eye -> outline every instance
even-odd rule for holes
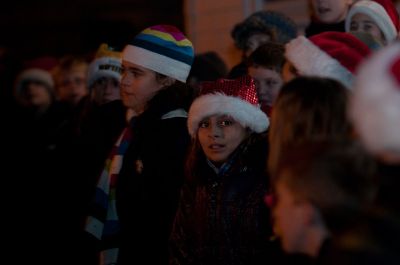
[[[229,119],[224,119],[220,121],[219,122],[219,126],[224,127],[231,126],[234,122],[233,120]]]
[[[358,29],[357,24],[357,23],[352,22],[350,26],[350,31],[357,31],[357,27]]]
[[[199,128],[205,128],[209,127],[209,122],[207,121],[201,121],[199,124]]]

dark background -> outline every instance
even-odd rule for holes
[[[0,19],[1,31],[0,46],[18,57],[27,59],[38,56],[47,55],[59,56],[69,53],[85,54],[97,49],[101,42],[106,42],[118,49],[120,49],[141,30],[148,26],[155,24],[174,24],[183,30],[183,0],[72,0],[68,1],[62,0],[11,0],[11,2],[2,1],[0,9]]]
[[[100,44],[105,42],[117,50],[121,50],[134,36],[146,27],[157,24],[172,24],[184,31],[183,12],[183,0],[46,0],[3,0],[0,5],[0,89],[1,109],[6,111],[12,102],[12,90],[16,76],[25,66],[27,62],[39,57],[49,56],[57,58],[70,54],[82,55],[90,61]]]

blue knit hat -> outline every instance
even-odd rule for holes
[[[167,76],[171,77],[180,81],[185,82],[190,71],[194,56],[194,53],[192,44],[176,27],[169,25],[157,25],[145,29],[134,38],[124,49],[122,55],[122,60],[128,61]]]

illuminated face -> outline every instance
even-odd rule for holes
[[[81,67],[76,67],[76,69],[74,68],[69,71],[65,72],[61,80],[61,82],[57,89],[59,98],[61,101],[65,101],[75,105],[85,96],[89,93],[86,84],[86,74],[87,76],[86,70],[82,70]]]
[[[230,156],[247,136],[247,129],[230,117],[225,115],[213,115],[202,120],[199,124],[199,128],[197,134],[202,149],[206,157],[217,165],[221,165],[228,160]]]
[[[350,5],[352,4],[353,0],[312,0],[312,5],[314,13],[319,20],[324,23],[337,23],[344,20],[347,14]]]
[[[247,39],[246,44],[245,53],[246,57],[247,57],[260,46],[266,43],[271,40],[271,36],[261,33],[255,33],[257,34],[253,34]]]
[[[369,34],[374,37],[381,42],[385,44],[387,42],[386,41],[382,32],[375,22],[368,15],[361,13],[357,13],[351,18],[350,31],[353,32],[364,32]]]
[[[288,253],[302,253],[304,248],[304,240],[306,231],[305,214],[301,203],[296,200],[293,195],[287,187],[282,181],[278,181],[275,192],[276,192],[276,201],[273,210],[274,231],[281,240],[282,248]]]
[[[91,89],[92,91],[92,97],[93,101],[100,105],[116,100],[120,99],[120,93],[119,82],[117,79],[110,77],[101,77],[94,82]]]
[[[161,90],[165,86],[156,80],[156,72],[127,61],[122,60],[122,65],[121,82],[120,86],[121,98],[125,106],[133,110],[137,113],[142,113],[149,100],[151,100],[156,93]]]
[[[274,101],[277,96],[280,89],[283,83],[282,77],[277,71],[269,69],[264,67],[258,66],[253,66],[248,69],[250,77],[251,75],[255,82],[260,103],[267,106],[272,106]]]

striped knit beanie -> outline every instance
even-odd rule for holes
[[[192,44],[183,34],[182,32],[175,27],[170,25],[156,25],[145,29],[134,38],[124,49],[122,55],[122,60],[130,62],[173,78],[182,82],[186,82],[187,77],[190,71],[194,56],[194,52]]]

